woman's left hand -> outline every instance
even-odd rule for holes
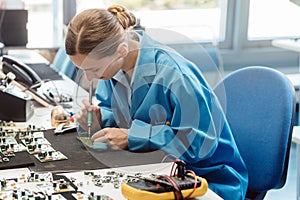
[[[104,142],[108,143],[111,148],[116,150],[117,149],[128,149],[128,129],[116,128],[105,128],[99,131],[94,134],[93,135],[91,139],[95,142]]]

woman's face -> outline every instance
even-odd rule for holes
[[[124,63],[124,61],[122,57],[117,53],[114,54],[100,59],[96,59],[91,56],[77,53],[78,54],[69,56],[72,61],[76,66],[84,71],[88,80],[90,81],[93,79],[99,79],[108,80],[112,78],[122,67]]]

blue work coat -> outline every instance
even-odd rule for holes
[[[248,178],[246,168],[238,150],[227,122],[225,116],[215,95],[204,79],[199,69],[195,65],[164,45],[155,41],[143,32],[139,32],[141,38],[138,58],[134,70],[132,81],[129,84],[122,71],[109,80],[99,80],[96,92],[96,96],[100,103],[103,127],[117,127],[129,129],[128,142],[129,150],[135,152],[161,150],[169,155],[173,155],[186,162],[186,168],[192,170],[198,175],[206,178],[211,189],[225,199],[243,199],[246,193]]]

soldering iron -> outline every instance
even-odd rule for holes
[[[92,118],[92,110],[89,110],[88,113],[88,117],[87,121],[88,127],[88,135],[90,139],[91,133],[91,128],[93,119]],[[94,82],[90,81],[89,86],[89,102],[91,106],[92,104],[93,88],[93,83]]]

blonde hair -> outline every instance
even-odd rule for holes
[[[76,53],[85,54],[90,54],[91,52],[98,57],[103,57],[111,55],[115,52],[119,44],[124,40],[125,36],[127,30],[133,27],[136,23],[136,17],[124,7],[119,5],[114,5],[106,9],[88,9],[80,13],[73,18],[68,27],[65,41],[66,53],[69,55],[75,55]]]

